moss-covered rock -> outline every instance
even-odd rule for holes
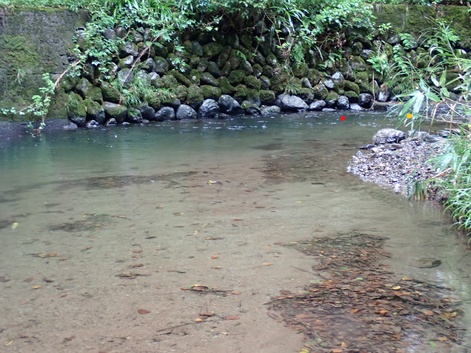
[[[188,98],[187,100],[189,105],[193,107],[198,106],[204,101],[204,96],[202,90],[199,86],[195,85],[191,85],[188,89]]]
[[[244,81],[245,75],[245,73],[241,70],[235,70],[231,72],[228,78],[229,81],[231,85],[236,85]]]
[[[98,122],[100,124],[104,124],[106,119],[105,114],[105,112],[101,104],[97,103],[97,102],[90,99],[84,99],[84,104],[86,108],[87,120],[94,120]]]
[[[276,100],[276,96],[274,91],[270,90],[260,90],[259,93],[261,104],[266,105],[272,105],[274,104]]]
[[[313,91],[315,98],[321,100],[325,100],[327,97],[329,93],[328,89],[326,88],[324,84],[320,83],[313,87]]]
[[[358,95],[360,92],[360,87],[355,83],[351,81],[345,79],[344,84],[345,91],[353,91],[357,93]]]
[[[260,90],[262,85],[261,81],[257,78],[255,76],[249,75],[250,76],[245,76],[243,82],[247,87],[252,88],[256,90]]]
[[[245,85],[241,84],[240,84],[236,86],[236,91],[234,94],[234,98],[240,103],[247,99],[249,90]]]
[[[160,56],[155,56],[157,57],[154,57],[155,66],[155,70],[159,75],[163,75],[166,74],[169,69],[169,64],[165,58]]]
[[[229,81],[226,77],[221,77],[219,81],[219,87],[221,88],[222,94],[226,94],[231,95],[236,91],[236,89]]]
[[[354,103],[358,102],[359,95],[360,94],[354,91],[346,91],[344,95],[348,98],[350,103]]]
[[[198,85],[200,84],[200,77],[201,73],[199,70],[195,69],[192,69],[188,77],[189,81],[190,79],[191,84]]]
[[[207,85],[202,85],[201,88],[202,93],[204,98],[207,99],[209,98],[212,99],[218,100],[219,98],[222,94],[222,90],[218,87]]]
[[[207,72],[203,72],[200,76],[201,83],[217,87],[219,86],[219,80],[214,77],[211,73]]]
[[[87,110],[84,101],[80,95],[76,93],[70,93],[68,97],[67,108],[67,113],[68,119],[76,124],[80,127],[84,127],[86,123]]]
[[[182,84],[187,87],[189,87],[193,82],[185,75],[179,71],[175,70],[171,70],[168,74],[173,76],[176,80],[178,83]],[[169,88],[171,88],[167,85],[164,87]]]
[[[120,124],[124,122],[127,117],[127,115],[128,109],[124,106],[122,105],[109,102],[104,102],[103,106],[105,113],[107,119],[115,119],[118,124]]]
[[[307,63],[303,62],[293,66],[293,73],[296,77],[301,78],[306,77],[308,74],[308,68],[309,70]]]
[[[325,100],[326,104],[326,105],[328,108],[332,108],[335,107],[336,104],[339,97],[339,96],[336,92],[330,91]]]
[[[149,107],[153,108],[155,112],[161,108],[162,104],[160,99],[158,95],[153,95],[146,97],[146,101]]]
[[[121,95],[119,91],[110,84],[108,83],[102,83],[102,85],[100,86],[102,94],[104,101],[106,101],[114,103],[119,103],[121,99]]]
[[[212,42],[203,46],[203,54],[206,58],[210,59],[214,58],[220,54],[223,51],[224,47],[220,44],[216,42]]]

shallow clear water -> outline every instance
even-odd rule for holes
[[[137,263],[153,270],[142,275],[142,280],[155,279],[155,273],[166,273],[159,280],[172,302],[181,285],[203,281],[256,291],[258,272],[252,266],[270,261],[275,264],[279,254],[273,248],[276,241],[295,241],[312,237],[356,231],[388,236],[387,248],[392,254],[389,264],[398,276],[413,276],[455,288],[465,307],[469,309],[471,256],[439,207],[432,203],[416,203],[370,184],[365,184],[345,171],[347,163],[360,145],[368,142],[376,130],[392,125],[379,114],[349,114],[343,123],[336,114],[294,115],[272,118],[248,118],[219,121],[171,122],[155,126],[88,130],[49,134],[13,142],[0,149],[0,273],[1,282],[0,309],[6,313],[0,320],[0,338],[5,342],[11,342],[10,351],[25,351],[34,346],[41,352],[54,347],[54,340],[63,343],[64,337],[57,334],[43,339],[21,339],[18,326],[28,338],[52,325],[57,330],[71,332],[89,324],[99,331],[100,325],[85,314],[91,309],[107,325],[116,324],[116,314],[95,306],[100,301],[105,307],[107,298],[121,306],[127,305],[131,292],[116,276]],[[442,261],[442,266],[430,269],[418,268],[413,264],[422,257],[433,257]],[[305,285],[305,278],[291,269],[289,281],[299,287]],[[221,270],[213,271],[207,258],[216,252],[220,258]],[[275,295],[280,285],[273,283],[273,288],[264,283],[261,291],[268,297]],[[175,341],[160,351],[185,351],[183,343]],[[123,346],[117,351],[145,351],[138,345],[149,340],[143,339],[135,346]],[[192,352],[205,351],[210,345],[191,346]],[[70,351],[86,351],[84,344],[77,343]],[[65,305],[60,293],[68,293],[69,303]],[[298,255],[284,254],[283,262]],[[140,301],[149,300],[139,289]],[[95,304],[83,304],[92,297]]]

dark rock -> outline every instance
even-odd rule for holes
[[[84,127],[86,122],[86,107],[84,101],[80,95],[75,93],[71,93],[68,98],[67,109],[68,119],[80,127]]]
[[[193,108],[188,105],[183,104],[179,106],[176,113],[176,118],[177,120],[188,119],[196,119],[198,114],[197,113]]]
[[[133,65],[134,61],[134,57],[131,55],[128,56],[123,58],[119,61],[119,65],[117,65],[121,68],[125,68],[124,67],[130,68]]]
[[[112,29],[106,29],[103,34],[106,39],[111,40],[115,40],[117,37],[116,31]]]
[[[219,86],[219,82],[211,73],[207,72],[203,72],[200,76],[201,83],[211,85],[217,87]]]
[[[209,59],[213,58],[217,56],[223,51],[224,47],[220,44],[216,42],[212,42],[203,46],[203,55]]]
[[[213,99],[205,99],[201,105],[199,109],[199,117],[205,119],[210,119],[219,118],[220,111],[218,103]]]
[[[155,109],[149,106],[146,105],[140,108],[142,118],[150,121],[155,120]]]
[[[228,79],[231,85],[236,85],[243,82],[244,79],[246,75],[242,70],[233,70],[229,75]]]
[[[406,134],[402,131],[390,128],[380,129],[372,138],[373,144],[378,145],[388,143],[397,143],[405,139],[406,138]]]
[[[138,51],[137,47],[134,43],[130,42],[125,42],[124,44],[120,46],[119,51],[119,57],[122,58],[127,57],[125,56],[131,55],[135,57],[138,55]]]
[[[116,119],[114,118],[112,118],[108,120],[105,125],[111,127],[111,126],[115,126],[119,124],[118,123]]]
[[[170,120],[174,120],[175,118],[175,110],[171,107],[165,106],[158,110],[155,114],[155,120],[160,121]]]
[[[169,65],[166,59],[162,57],[157,56],[153,58],[155,63],[154,69],[159,75],[163,75],[167,73],[169,68]]]
[[[93,120],[91,120],[86,123],[86,128],[96,128],[100,126],[100,125],[97,121]]]
[[[78,82],[76,85],[74,90],[78,93],[79,93],[82,98],[85,99],[86,99],[87,96],[89,91],[90,90],[94,87],[93,86],[87,79],[82,77]]]
[[[275,104],[280,107],[281,111],[298,111],[307,110],[309,107],[300,97],[293,95],[282,94],[277,97]]]
[[[259,92],[260,102],[261,104],[269,106],[274,105],[276,101],[276,96],[274,91],[270,90],[260,90]]]
[[[360,93],[358,100],[358,104],[363,108],[369,109],[370,108],[371,108],[373,101],[373,96],[369,93]]]
[[[329,92],[325,85],[321,83],[319,83],[313,88],[313,92],[316,99],[323,100],[325,100],[326,99]]]
[[[262,84],[260,80],[254,76],[250,75],[246,76],[245,76],[243,81],[246,86],[250,88],[253,88],[260,91]]]
[[[221,96],[222,92],[222,90],[218,87],[216,87],[208,85],[202,85],[201,88],[202,93],[204,98],[207,99],[217,99]]]
[[[350,108],[350,105],[348,97],[344,96],[345,95],[340,95],[338,98],[336,105],[336,108],[340,110],[346,110]]]
[[[244,110],[238,102],[237,100],[236,100],[232,97],[228,95],[223,95],[219,98],[218,102],[219,106],[221,112],[224,113],[232,115],[239,115],[244,113]]]
[[[156,65],[155,61],[151,58],[149,58],[145,60],[142,65],[142,69],[143,69],[149,72],[153,72],[155,69]]]
[[[326,106],[326,102],[322,100],[314,100],[309,106],[308,110],[311,111],[320,111]]]
[[[207,72],[211,74],[216,78],[219,78],[221,75],[221,71],[217,64],[213,61],[209,61],[207,67]]]

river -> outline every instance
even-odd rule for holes
[[[398,276],[411,276],[455,289],[465,312],[470,310],[471,258],[464,239],[451,227],[449,219],[439,206],[430,202],[417,202],[367,183],[346,172],[346,165],[358,146],[368,142],[379,128],[392,126],[392,122],[377,114],[346,113],[344,122],[334,113],[320,113],[199,121],[167,122],[152,126],[70,131],[23,138],[5,145],[0,152],[0,352],[264,352],[300,352],[304,338],[267,315],[265,304],[282,290],[299,291],[315,277],[312,271],[313,258],[277,244],[352,232],[364,232],[387,237],[386,249],[392,254],[387,263]],[[417,261],[425,257],[439,259],[442,265],[432,268],[416,267]],[[453,352],[465,352],[471,341],[465,333],[463,346],[453,347]],[[197,288],[212,288],[212,293],[194,293]],[[465,314],[462,325],[469,326],[469,314]]]

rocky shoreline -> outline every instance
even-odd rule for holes
[[[372,182],[386,188],[392,189],[395,193],[404,195],[408,197],[414,195],[416,182],[424,181],[433,177],[437,174],[436,169],[430,160],[442,152],[446,143],[446,130],[434,136],[424,131],[417,131],[413,134],[406,135],[403,131],[392,129],[382,129],[376,133],[371,144],[363,145],[347,166],[347,171],[360,177],[363,181]],[[440,200],[439,195],[433,195],[434,199]]]

